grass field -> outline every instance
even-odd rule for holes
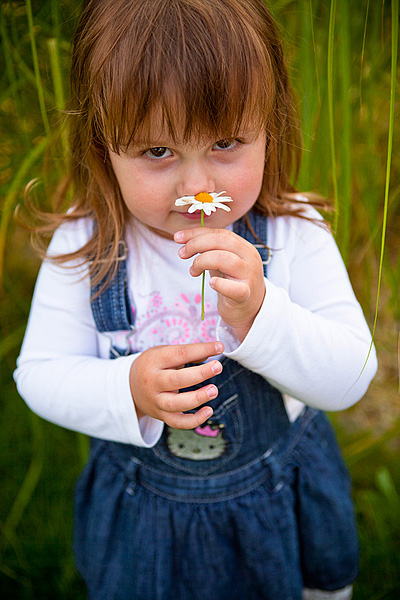
[[[398,0],[272,0],[269,4],[280,25],[289,61],[292,80],[298,95],[304,138],[304,155],[299,182],[300,189],[318,191],[332,199],[336,209],[333,228],[357,295],[375,335],[380,369],[365,398],[356,406],[332,417],[353,477],[362,555],[360,575],[355,588],[355,600],[394,600],[400,597],[400,430],[399,376],[400,270],[400,195],[399,110],[400,96],[397,61],[398,49]],[[73,565],[71,546],[73,484],[86,458],[87,439],[52,425],[33,415],[16,393],[12,377],[28,314],[39,263],[30,247],[27,235],[13,224],[13,214],[17,203],[23,202],[23,188],[34,177],[43,178],[36,195],[45,201],[45,187],[61,172],[68,143],[62,131],[52,170],[43,170],[43,156],[58,126],[68,92],[69,44],[81,3],[76,0],[11,1],[0,0],[1,37],[0,100],[0,298],[0,390],[1,397],[0,586],[4,599],[85,599],[85,592]]]

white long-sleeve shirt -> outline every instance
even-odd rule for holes
[[[136,222],[127,235],[129,292],[135,312],[135,332],[127,339],[126,332],[98,333],[90,307],[90,283],[85,268],[71,262],[66,268],[45,260],[41,268],[35,289],[29,321],[15,376],[19,392],[33,411],[51,422],[95,437],[147,447],[153,446],[162,434],[163,422],[145,416],[138,422],[129,385],[130,366],[139,353],[155,345],[169,343],[175,344],[218,339],[225,343],[225,355],[262,376],[282,392],[289,418],[294,421],[305,404],[328,411],[342,410],[357,402],[364,394],[378,367],[368,327],[354,294],[335,242],[327,231],[311,222],[293,217],[279,217],[268,222],[268,244],[274,251],[268,269],[265,299],[250,331],[241,345],[217,314],[217,295],[208,285],[206,295],[206,320],[200,321],[200,279],[191,277],[188,271],[192,260],[184,261],[178,255],[179,245],[173,241],[161,238]],[[49,248],[49,255],[71,252],[83,246],[91,235],[92,224],[85,220],[61,226],[55,234]],[[109,360],[110,341],[120,346],[128,343],[135,352],[129,356]]]

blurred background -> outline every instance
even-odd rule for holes
[[[397,600],[400,596],[400,436],[399,370],[400,192],[399,113],[400,93],[396,69],[398,49],[398,0],[271,0],[268,5],[280,25],[303,126],[304,155],[298,186],[303,191],[319,191],[338,208],[332,223],[358,299],[374,332],[380,369],[365,398],[349,410],[331,416],[353,478],[361,547],[361,572],[355,587],[354,600]],[[69,143],[60,123],[67,96],[71,36],[77,21],[81,2],[77,0],[0,1],[1,35],[0,72],[0,398],[1,425],[0,446],[0,588],[5,599],[85,599],[85,590],[75,570],[71,550],[73,484],[85,461],[88,444],[85,437],[45,422],[32,414],[17,394],[12,376],[26,324],[39,262],[29,244],[29,236],[12,221],[16,205],[24,202],[24,186],[35,177],[41,180],[34,196],[46,205],[46,189],[62,174]],[[44,159],[52,141],[51,162]]]

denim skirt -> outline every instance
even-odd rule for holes
[[[340,589],[354,581],[358,567],[358,545],[350,488],[350,480],[329,421],[322,412],[307,407],[290,429],[289,433],[261,456],[245,465],[227,472],[198,477],[184,473],[176,474],[145,464],[134,455],[132,446],[92,439],[91,457],[75,488],[75,531],[74,548],[77,567],[85,580],[90,600],[301,600],[303,587],[330,590]]]

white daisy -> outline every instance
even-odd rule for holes
[[[175,201],[175,206],[183,206],[190,205],[188,211],[190,214],[198,210],[203,210],[206,215],[208,216],[218,208],[222,208],[224,210],[229,212],[231,209],[223,204],[223,203],[232,201],[232,198],[228,196],[222,196],[227,192],[223,191],[218,193],[213,192],[209,193],[205,192],[201,192],[195,195],[182,196]]]

